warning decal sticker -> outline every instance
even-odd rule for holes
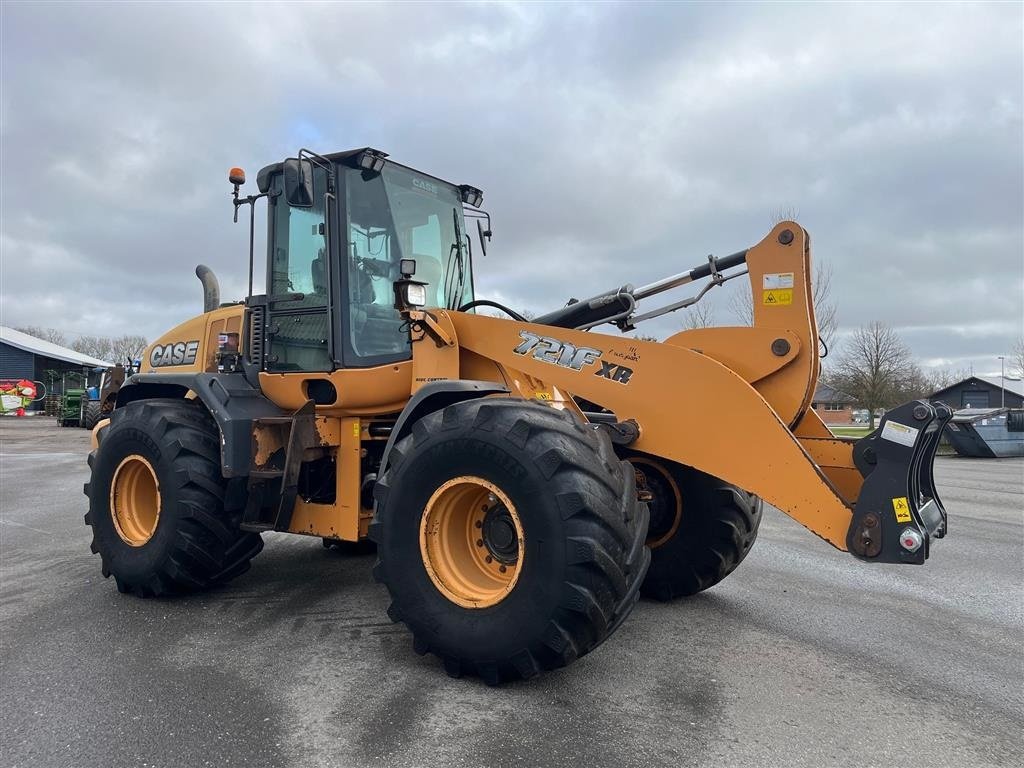
[[[791,305],[793,300],[793,290],[791,289],[772,289],[763,291],[763,304],[766,306],[782,306]]]
[[[907,523],[912,521],[912,517],[910,511],[907,497],[897,497],[892,499],[892,503],[894,510],[897,522],[902,523]]]
[[[884,426],[881,433],[882,438],[908,447],[912,447],[916,441],[919,431],[918,429],[901,424],[897,422],[887,421]]]
[[[767,290],[772,289],[790,289],[794,287],[794,273],[789,272],[787,273],[767,273],[763,275],[763,289]]]

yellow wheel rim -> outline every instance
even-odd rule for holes
[[[513,590],[522,570],[524,546],[524,534],[517,510],[508,497],[494,484],[475,476],[461,476],[445,482],[432,494],[423,511],[419,536],[421,556],[428,575],[439,591],[449,600],[464,608],[486,608],[499,603]]]
[[[144,545],[152,538],[158,523],[160,512],[160,490],[155,471],[147,459],[139,455],[130,455],[121,461],[114,473],[110,491],[110,511],[116,531],[123,541],[132,546],[138,547]]]
[[[651,531],[645,545],[654,550],[672,538],[678,530],[682,515],[682,496],[678,485],[670,473],[661,463],[645,458],[635,457],[628,459],[634,468],[643,475],[649,490],[661,491],[659,503],[665,505],[665,509],[655,510],[652,506],[651,513]]]

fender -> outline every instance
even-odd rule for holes
[[[248,476],[252,453],[252,424],[254,420],[270,417],[290,417],[292,412],[283,410],[266,397],[243,376],[237,373],[199,373],[143,373],[132,376],[118,392],[116,409],[136,400],[156,398],[185,398],[190,390],[204,404],[215,420],[221,435],[221,461],[223,474],[226,478]]]
[[[429,383],[421,387],[411,398],[397,419],[382,455],[378,476],[382,476],[386,472],[392,447],[410,432],[415,422],[426,415],[456,403],[492,395],[503,394],[507,395],[511,392],[507,387],[492,381],[456,380],[443,380]]]

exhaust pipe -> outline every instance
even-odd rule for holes
[[[204,293],[204,312],[209,312],[219,307],[220,303],[220,296],[218,280],[212,270],[206,266],[201,264],[196,267],[195,272],[202,284]]]

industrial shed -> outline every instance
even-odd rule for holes
[[[1000,407],[1021,408],[1024,404],[1024,381],[1006,377],[973,376],[934,392],[928,399],[934,402],[942,402],[956,410],[967,408],[996,408]]]
[[[48,396],[63,394],[64,377],[69,373],[81,374],[97,367],[108,368],[112,364],[67,348],[35,337],[5,326],[0,326],[0,379],[28,380],[42,383]],[[31,405],[27,410],[43,410],[43,399]],[[82,387],[81,382],[77,378],[67,386]],[[50,370],[57,374],[54,378],[47,374]]]

